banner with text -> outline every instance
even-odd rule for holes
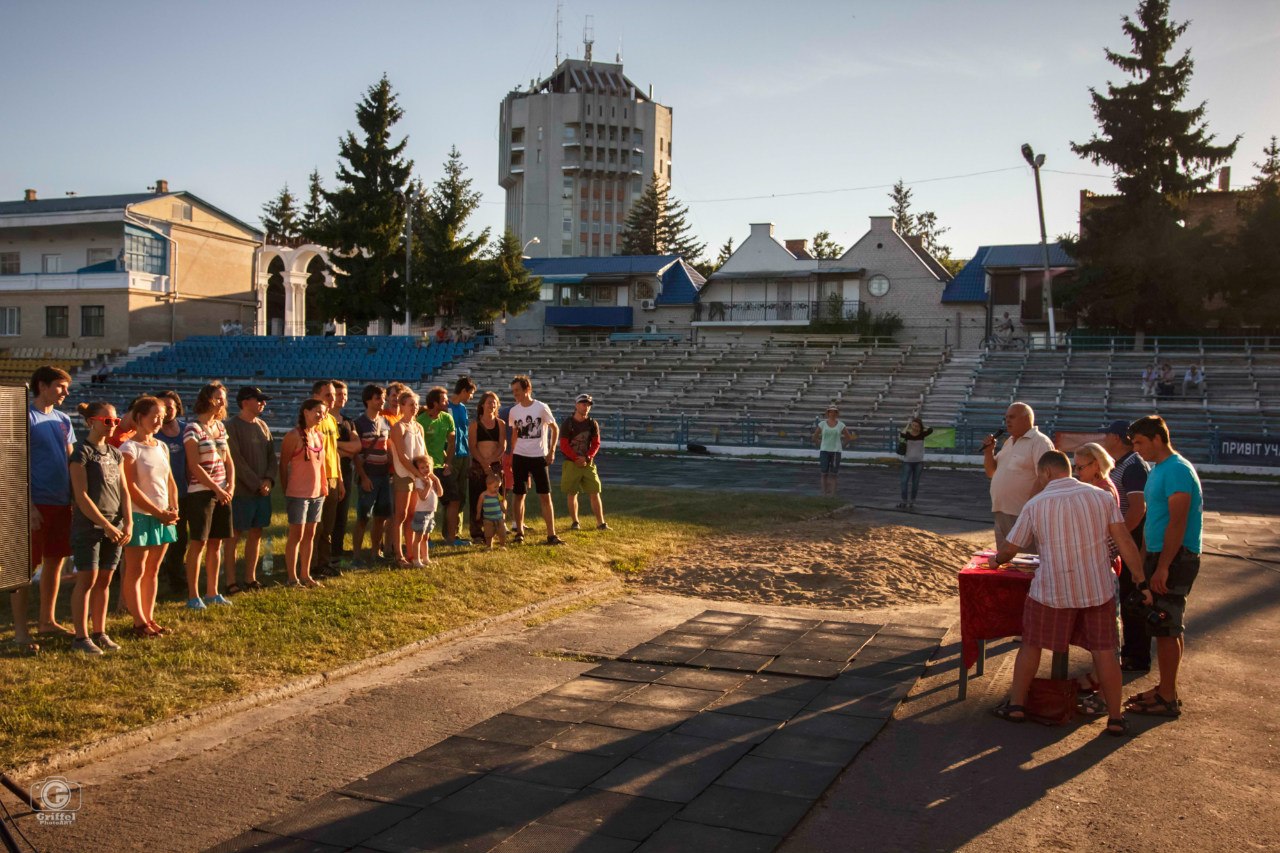
[[[1280,437],[1260,438],[1256,436],[1240,436],[1224,435],[1219,437],[1218,462],[1222,464],[1235,464],[1280,467]]]

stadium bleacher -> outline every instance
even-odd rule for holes
[[[862,436],[856,448],[891,454],[897,431],[916,413],[934,427],[956,426],[957,452],[975,453],[982,436],[1001,425],[1005,408],[1016,399],[1031,404],[1044,431],[1096,431],[1115,418],[1132,419],[1154,412],[1169,420],[1176,446],[1196,462],[1211,461],[1217,434],[1274,436],[1280,424],[1280,351],[1249,348],[1164,347],[1158,354],[1115,347],[1067,347],[1054,352],[948,351],[918,346],[867,345],[830,338],[780,336],[769,341],[565,340],[528,345],[422,344],[410,338],[352,336],[320,338],[195,337],[119,366],[105,390],[78,383],[67,406],[99,394],[123,402],[138,394],[172,387],[189,401],[208,377],[224,379],[233,394],[240,384],[256,384],[274,397],[265,417],[276,431],[289,429],[314,377],[344,378],[352,387],[349,411],[358,411],[361,384],[399,379],[420,390],[470,374],[481,390],[495,390],[506,402],[512,375],[527,372],[535,382],[535,393],[562,418],[572,410],[573,397],[586,390],[595,396],[594,416],[603,424],[606,440],[800,447],[808,447],[813,426],[829,402],[841,407],[841,417]],[[1206,380],[1202,393],[1143,399],[1139,375],[1157,357],[1174,365],[1180,393],[1182,373],[1192,361],[1205,365]]]
[[[45,364],[61,368],[71,373],[81,368],[88,362],[111,352],[109,349],[76,347],[17,347],[5,350],[0,349],[0,382],[13,383],[26,383],[35,369]]]

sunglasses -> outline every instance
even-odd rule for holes
[[[96,420],[101,422],[108,427],[117,427],[121,424],[122,419],[118,417],[90,416],[88,420]]]

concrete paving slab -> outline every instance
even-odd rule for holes
[[[578,794],[539,819],[539,823],[561,826],[592,834],[636,841],[643,841],[681,810],[682,804],[608,791],[589,789]]]
[[[597,789],[681,803],[688,803],[704,790],[724,772],[724,768],[715,763],[702,763],[696,762],[674,765],[630,757],[591,786]]]
[[[520,826],[497,823],[487,816],[445,811],[434,806],[420,811],[393,827],[367,840],[359,849],[390,853],[484,853],[517,831]]]
[[[667,684],[650,684],[628,696],[627,703],[671,710],[696,711],[703,709],[721,697],[723,691],[713,690],[706,690],[674,686]]]
[[[578,789],[583,788],[602,776],[626,758],[622,755],[602,755],[583,752],[565,751],[540,745],[531,749],[515,760],[494,771],[498,775],[549,786]]]
[[[734,765],[717,782],[724,786],[815,800],[842,771],[843,767],[830,764],[809,762],[788,758],[775,758],[756,755],[748,755]]]
[[[763,673],[751,676],[737,688],[738,692],[763,695],[769,695],[781,698],[808,701],[825,691],[827,685],[823,682],[811,679],[781,674]]]
[[[445,798],[431,808],[444,811],[483,816],[500,825],[521,825],[536,819],[566,800],[576,792],[571,788],[552,786],[492,775],[488,776]]]
[[[343,796],[336,793],[330,793],[306,804],[306,806],[278,819],[261,824],[256,828],[267,833],[342,846],[353,846],[399,823],[417,812],[416,808]]]
[[[548,693],[516,706],[507,712],[511,715],[544,720],[577,723],[594,716],[611,707],[614,703],[610,701],[574,698],[558,694]]]
[[[500,714],[461,732],[463,736],[479,739],[528,746],[533,746],[543,742],[568,728],[569,723],[564,721],[542,720],[506,714]]]
[[[781,839],[777,837],[683,821],[676,819],[667,823],[637,849],[637,853],[689,853],[693,851],[700,853],[765,853],[774,849]]]
[[[599,725],[641,731],[654,731],[659,732],[679,726],[693,716],[695,712],[656,708],[620,702],[588,721]]]
[[[620,655],[618,659],[623,661],[638,662],[662,665],[674,665],[687,663],[702,653],[705,649],[693,647],[672,647],[651,643],[647,643],[636,646]]]
[[[753,748],[750,754],[764,757],[789,759],[843,766],[852,761],[864,746],[865,742],[844,740],[813,735],[805,735],[784,729],[774,733]]]
[[[482,773],[446,765],[421,762],[398,762],[342,787],[337,793],[351,797],[418,807],[428,806],[483,777]]]
[[[736,691],[723,696],[709,706],[709,710],[717,710],[734,715],[782,722],[789,719],[805,707],[805,701],[766,695],[743,693]]]
[[[813,805],[812,799],[802,799],[765,792],[728,787],[718,783],[708,788],[680,812],[681,820],[734,829],[765,835],[785,836]]]
[[[655,683],[680,687],[684,687],[707,690],[726,691],[737,688],[748,680],[749,676],[742,673],[726,672],[707,670],[680,668],[658,679]]]
[[[284,837],[256,830],[252,830],[209,849],[209,853],[340,853],[348,848],[304,840]]]
[[[673,670],[672,666],[656,666],[638,663],[611,661],[589,670],[582,674],[588,677],[621,681],[630,681],[644,683],[655,681]]]
[[[533,823],[494,849],[494,853],[631,853],[639,843],[555,826]]]
[[[708,650],[699,654],[689,661],[690,666],[751,673],[760,671],[773,660],[771,656],[724,651]]]
[[[641,749],[660,735],[659,731],[639,731],[598,725],[591,723],[582,723],[569,728],[546,741],[544,745],[557,750],[586,753],[614,757],[627,757]]]
[[[845,660],[810,659],[798,657],[792,657],[784,655],[776,658],[763,668],[762,672],[786,675],[796,675],[814,678],[833,679],[841,673],[845,665]]]
[[[617,681],[584,677],[579,677],[547,691],[549,695],[561,696],[570,698],[612,702],[617,701],[634,692],[642,686],[643,682]]]
[[[711,647],[721,639],[719,636],[699,634],[689,634],[676,631],[668,631],[653,638],[652,643],[668,647],[697,649],[704,650]]]
[[[637,753],[636,758],[675,766],[696,763],[706,766],[719,766],[723,772],[751,749],[750,744],[737,742],[712,740],[673,733],[666,733]]]
[[[786,723],[785,730],[797,734],[831,738],[856,742],[866,742],[872,740],[886,723],[880,719],[833,714],[822,712],[806,711]]]
[[[675,733],[716,740],[735,741],[754,743],[762,741],[778,728],[778,722],[709,711],[705,711],[688,720],[675,729]]]
[[[430,765],[441,764],[467,770],[486,772],[502,766],[523,754],[529,747],[525,745],[482,740],[464,736],[452,736],[404,760],[410,762],[419,762]]]

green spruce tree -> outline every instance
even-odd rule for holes
[[[328,210],[320,174],[318,170],[313,170],[308,179],[308,197],[300,216],[299,228],[301,237],[308,242],[319,242],[327,224],[328,218]]]
[[[624,228],[620,255],[653,255],[676,254],[692,264],[701,257],[706,247],[705,243],[697,241],[688,222],[688,211],[684,205],[669,195],[669,186],[656,178],[630,208]]]
[[[415,222],[421,222],[421,227],[414,226],[419,238],[415,267],[421,267],[423,287],[415,290],[413,309],[419,313],[438,313],[453,317],[478,278],[480,270],[480,256],[490,236],[487,228],[477,234],[466,232],[467,222],[481,202],[482,195],[472,188],[472,179],[465,176],[466,168],[456,147],[452,147],[444,166],[444,174],[435,184],[423,203],[420,217],[415,215]]]
[[[1205,227],[1185,226],[1186,197],[1207,187],[1218,166],[1231,157],[1239,139],[1219,146],[1207,128],[1205,103],[1183,109],[1194,66],[1189,50],[1176,57],[1171,55],[1188,24],[1170,21],[1168,0],[1141,0],[1134,17],[1124,16],[1122,28],[1132,47],[1129,54],[1106,50],[1106,58],[1132,81],[1122,84],[1108,82],[1106,95],[1091,88],[1092,109],[1100,129],[1085,143],[1072,143],[1072,151],[1094,163],[1112,168],[1120,198],[1114,203],[1100,203],[1082,214],[1080,235],[1063,243],[1080,264],[1074,283],[1063,290],[1061,301],[1087,317],[1091,326],[1116,325],[1142,335],[1147,331],[1173,332],[1203,327],[1207,299],[1222,288],[1224,276],[1220,240]]]
[[[940,225],[936,213],[932,211],[912,212],[912,190],[906,186],[903,180],[899,178],[888,195],[891,201],[890,213],[895,219],[895,227],[899,234],[906,236],[920,236],[925,250],[954,275],[964,265],[951,259],[951,247],[942,243],[941,236],[951,229]]]
[[[286,183],[274,199],[263,205],[262,221],[268,244],[279,245],[292,245],[300,239],[302,223],[294,197]]]
[[[508,229],[486,252],[476,263],[471,286],[458,297],[457,310],[467,324],[480,325],[490,323],[504,313],[510,315],[519,314],[540,298],[541,279],[530,275],[523,262],[521,243],[516,235]]]
[[[405,193],[414,164],[403,156],[408,137],[392,142],[393,127],[403,114],[387,76],[369,88],[355,110],[361,135],[349,131],[339,144],[340,163],[336,176],[338,184],[334,191],[321,190],[330,213],[319,232],[319,242],[329,247],[338,286],[321,290],[321,310],[342,321],[364,323],[381,318],[397,317],[404,312],[405,300],[403,228],[405,219]]]

